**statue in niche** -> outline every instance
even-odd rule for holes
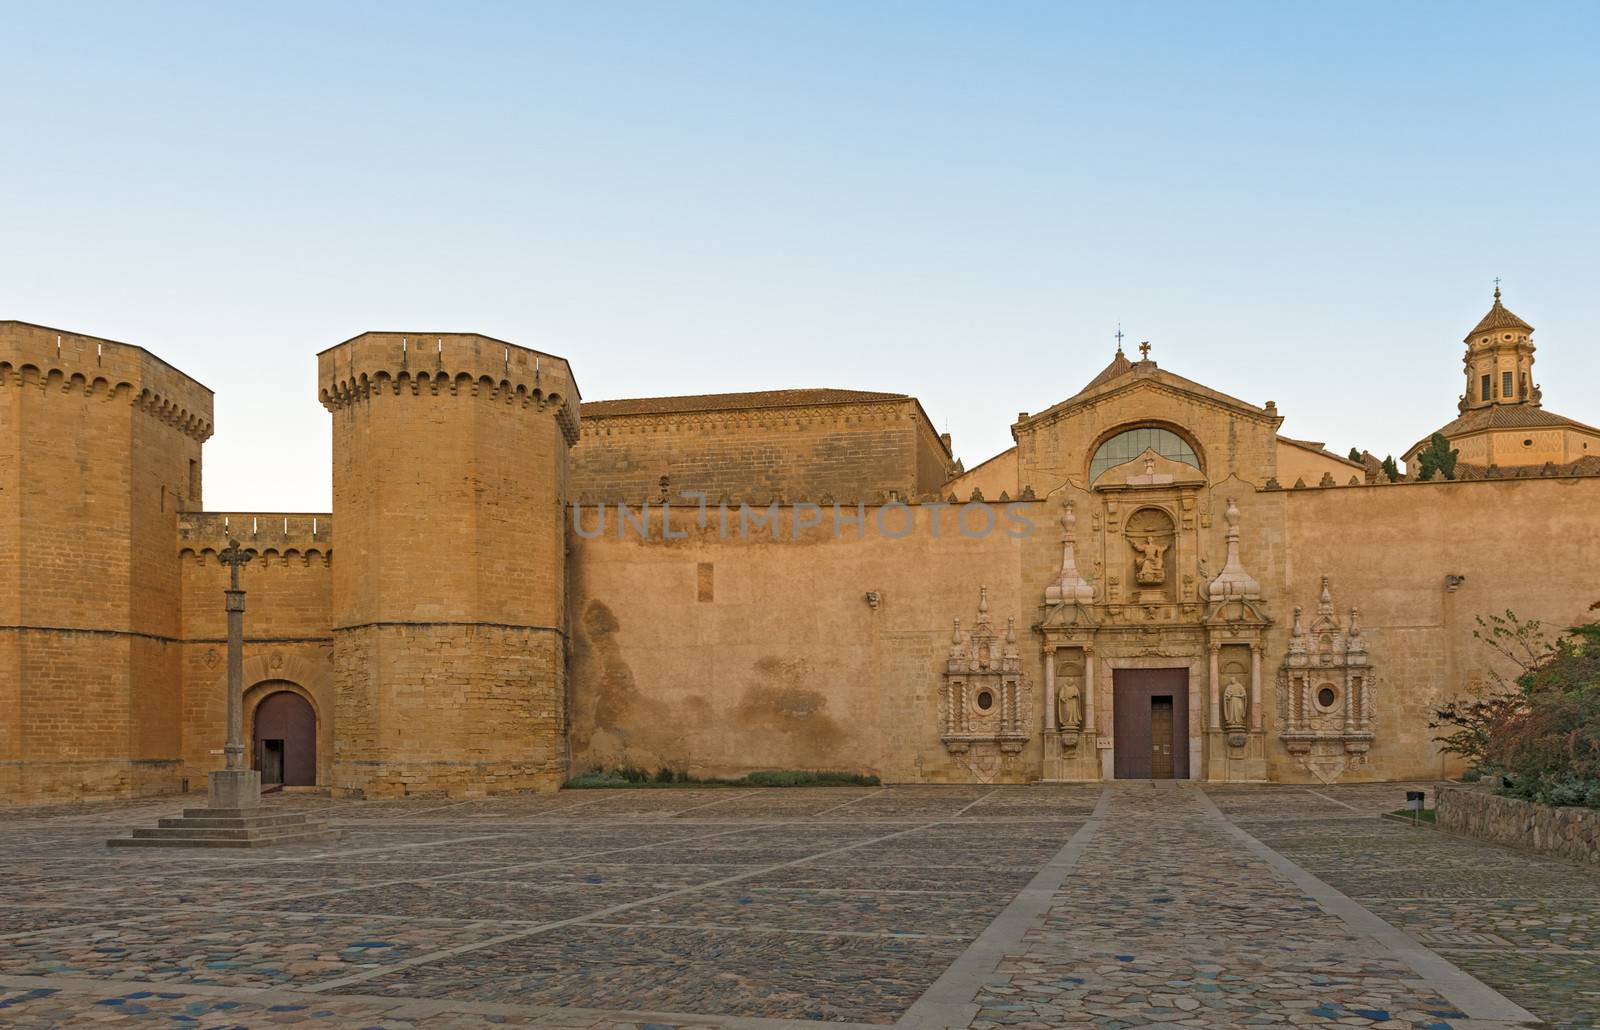
[[[1139,556],[1136,568],[1136,582],[1142,586],[1157,586],[1165,583],[1165,573],[1163,557],[1168,545],[1158,542],[1153,535],[1145,534],[1142,543],[1137,540],[1131,542],[1132,546]]]
[[[1222,706],[1222,720],[1225,728],[1232,730],[1245,728],[1246,723],[1247,701],[1247,691],[1237,677],[1230,677],[1224,685],[1221,698]]]
[[[1068,677],[1059,684],[1057,700],[1057,724],[1060,731],[1068,733],[1080,732],[1083,724],[1081,691],[1076,677]]]

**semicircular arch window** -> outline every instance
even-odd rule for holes
[[[1147,426],[1132,429],[1119,433],[1103,443],[1094,454],[1089,471],[1089,480],[1093,481],[1106,470],[1131,460],[1149,448],[1163,457],[1201,469],[1201,464],[1192,447],[1178,434],[1161,427]]]

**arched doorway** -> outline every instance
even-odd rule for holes
[[[280,690],[267,695],[255,709],[252,736],[253,766],[260,771],[262,786],[316,786],[316,715],[310,703],[299,694],[289,690]]]

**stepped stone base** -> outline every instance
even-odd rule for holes
[[[185,810],[182,818],[160,818],[157,827],[133,829],[131,837],[109,839],[106,845],[114,847],[256,848],[282,844],[334,840],[343,837],[343,831],[297,813],[269,813],[259,808],[197,808]]]

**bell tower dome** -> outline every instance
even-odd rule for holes
[[[1533,327],[1503,306],[1497,280],[1491,309],[1464,338],[1467,349],[1463,359],[1467,388],[1460,405],[1462,412],[1498,405],[1530,405],[1536,407],[1540,405],[1540,389],[1531,379],[1535,347],[1532,341]]]

